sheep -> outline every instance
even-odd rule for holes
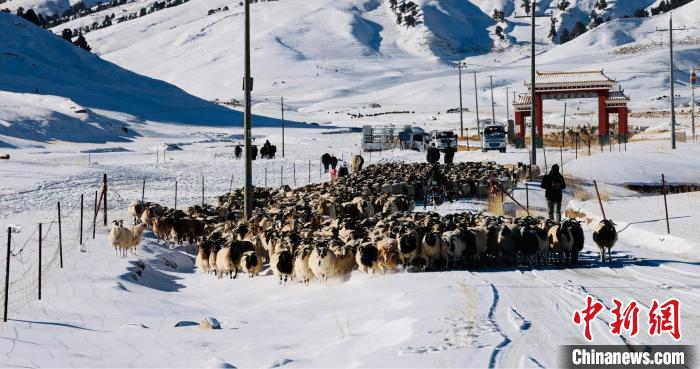
[[[150,225],[153,232],[159,239],[166,239],[167,236],[171,235],[172,229],[173,229],[174,219],[170,217],[155,217],[151,219]]]
[[[129,215],[131,215],[133,219],[133,224],[137,224],[141,221],[140,218],[145,209],[145,203],[139,200],[134,200],[129,204],[128,209]]]
[[[217,260],[217,255],[218,253],[221,249],[221,243],[219,242],[214,242],[210,251],[209,256],[209,261],[208,263],[209,267],[209,271],[213,272],[216,275],[218,275]]]
[[[371,202],[366,200],[362,197],[355,197],[352,202],[357,208],[359,212],[363,218],[369,218],[375,215],[375,211],[374,207]]]
[[[397,239],[389,237],[385,237],[379,241],[376,246],[379,251],[378,264],[381,271],[385,273],[397,270],[400,262],[400,259]]]
[[[612,220],[604,219],[593,227],[593,239],[600,250],[600,258],[601,262],[605,262],[605,254],[606,248],[608,253],[608,261],[611,261],[611,249],[619,239],[616,231],[615,224]]]
[[[436,232],[428,232],[422,237],[420,250],[420,254],[421,258],[425,259],[425,267],[429,269],[433,268],[435,266],[435,262],[439,259],[442,259],[444,255],[443,242],[440,233]]]
[[[161,215],[162,213],[162,208],[158,205],[153,205],[145,209],[141,215],[141,222],[150,225],[152,219]]]
[[[336,255],[326,246],[317,246],[312,251],[309,257],[309,266],[316,278],[324,282],[327,282],[328,277],[332,277],[336,268]]]
[[[464,254],[466,249],[466,245],[463,232],[460,228],[455,230],[443,232],[442,239],[444,250],[446,256],[445,261],[445,268],[447,269],[457,267],[463,260]]]
[[[213,244],[214,243],[208,240],[204,240],[200,242],[199,249],[195,261],[195,266],[200,270],[205,273],[209,273],[209,260]]]
[[[488,230],[483,226],[481,227],[472,227],[465,229],[464,235],[465,245],[465,252],[464,257],[469,258],[470,256],[474,266],[478,266],[482,255],[487,251],[487,236]]]
[[[333,250],[336,258],[336,268],[333,274],[339,276],[347,278],[352,272],[355,266],[355,253],[353,247],[349,245],[338,247]]]
[[[135,250],[141,240],[142,235],[146,227],[146,224],[142,223],[135,226],[130,229],[126,228],[115,222],[115,224],[112,228],[108,239],[111,246],[115,248],[116,255],[122,254],[122,256],[127,256],[127,251],[130,249]]]
[[[292,252],[288,249],[284,248],[278,250],[272,254],[270,264],[273,274],[279,277],[279,284],[286,283],[288,279],[292,274],[294,270],[294,258]]]
[[[584,233],[582,228],[580,222],[572,218],[562,222],[562,227],[569,230],[569,231],[573,237],[573,245],[571,253],[571,264],[578,264],[578,253],[583,249],[584,243]]]
[[[501,260],[505,261],[509,265],[513,263],[517,252],[516,244],[515,243],[513,229],[509,225],[505,224],[501,224],[498,234],[497,242],[498,246],[499,255]]]
[[[310,279],[314,277],[313,273],[309,266],[309,257],[311,253],[312,249],[311,247],[300,247],[295,251],[294,260],[294,265],[292,279],[294,280],[298,280],[305,285],[309,285]]]
[[[238,271],[238,266],[240,262],[241,253],[237,253],[238,250],[234,248],[229,246],[230,247],[222,247],[218,252],[216,258],[216,262],[217,276],[220,280],[224,274],[228,274],[231,279],[236,279]]]
[[[360,171],[363,167],[364,161],[363,157],[360,155],[352,155],[351,162],[351,168],[353,173]]]
[[[261,256],[255,251],[247,251],[242,254],[240,265],[242,271],[248,274],[251,278],[255,276],[262,270],[263,264],[263,260]]]
[[[369,273],[371,271],[373,273],[379,269],[379,251],[377,247],[370,243],[362,243],[358,248],[355,258],[359,270],[365,273]]]
[[[415,263],[418,257],[420,250],[420,243],[418,235],[414,230],[410,230],[396,236],[398,244],[399,255],[402,263],[405,267]]]
[[[553,225],[548,232],[549,253],[551,257],[554,254],[558,254],[559,262],[565,261],[567,265],[571,262],[571,255],[574,245],[574,238],[569,228],[566,228],[561,225]]]

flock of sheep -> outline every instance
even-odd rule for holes
[[[291,279],[304,283],[314,279],[325,281],[330,277],[347,278],[354,269],[366,272],[390,272],[398,270],[443,270],[478,267],[482,265],[512,266],[522,264],[534,266],[549,263],[576,264],[584,242],[584,234],[579,221],[570,218],[558,224],[546,219],[529,217],[517,218],[469,213],[442,215],[432,212],[414,213],[415,199],[421,199],[426,187],[426,178],[432,167],[427,164],[390,163],[369,166],[334,182],[314,184],[299,188],[254,188],[254,216],[246,220],[241,218],[243,199],[241,189],[221,196],[217,205],[192,206],[185,211],[165,208],[156,204],[133,202],[128,209],[138,223],[132,230],[115,223],[112,233],[139,236],[145,227],[149,227],[159,238],[174,241],[196,243],[198,248],[195,264],[202,272],[214,272],[220,279],[225,275],[235,278],[239,271],[255,277],[266,262],[282,284]],[[476,197],[488,194],[488,181],[497,180],[507,190],[526,176],[530,168],[521,164],[504,166],[489,162],[465,162],[441,167],[450,189],[459,197]],[[617,239],[613,222],[606,220],[595,226],[593,239],[601,248],[601,261]],[[121,247],[121,242],[112,245]]]

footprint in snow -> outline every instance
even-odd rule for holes
[[[292,359],[284,358],[284,359],[273,362],[269,367],[270,368],[276,368],[281,367],[293,362],[293,360]]]
[[[212,358],[204,362],[204,367],[213,369],[220,368],[236,368],[235,366],[221,359],[217,358]]]

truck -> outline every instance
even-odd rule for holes
[[[431,145],[434,143],[437,149],[443,151],[450,147],[457,151],[457,137],[453,131],[445,130],[433,130],[430,135],[431,139]]]
[[[489,150],[498,150],[505,154],[507,146],[507,135],[505,127],[501,124],[497,123],[488,123],[482,126],[481,137],[481,141],[482,151],[485,152]]]

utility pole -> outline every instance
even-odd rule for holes
[[[463,114],[463,108],[462,87],[462,63],[458,61],[459,79],[459,98],[460,120],[460,136],[463,137],[464,135]]]
[[[481,134],[480,133],[480,121],[479,117],[478,96],[477,77],[477,73],[473,72],[474,76],[474,80],[475,98],[475,106],[477,125],[477,135]]]
[[[506,123],[507,123],[510,117],[509,108],[509,100],[508,102],[509,94],[509,88],[510,87],[506,86]]]
[[[251,125],[251,92],[253,88],[253,78],[251,77],[250,58],[250,0],[244,0],[245,35],[244,40],[244,73],[243,88],[245,92],[244,123],[245,159],[245,174],[244,197],[244,213],[246,220],[252,216],[252,208],[253,204],[252,193],[253,188],[252,179]]]
[[[496,123],[495,116],[495,104],[493,90],[493,75],[489,75],[490,81],[491,96],[492,116],[492,124],[494,124]]]
[[[669,29],[656,29],[657,32],[664,32],[668,31],[669,35],[669,42],[670,64],[670,84],[671,106],[671,135],[672,149],[676,149],[676,126],[675,103],[674,73],[673,50],[673,31],[689,30],[686,27],[673,29],[672,12],[669,15]]]
[[[536,34],[535,30],[536,24],[536,10],[537,0],[532,1],[530,16],[531,20],[531,86],[530,84],[531,92],[531,151],[530,149],[531,157],[531,164],[536,166],[536,149],[537,143],[536,120],[537,122],[536,113],[536,88],[535,84],[536,74],[536,42],[535,38]],[[515,16],[515,18],[528,18],[528,16]],[[547,14],[539,17],[551,17],[551,14]]]
[[[281,114],[282,134],[282,158],[284,158],[285,154],[285,129],[284,110],[284,99],[285,98],[281,97]]]
[[[697,141],[696,140],[695,125],[695,86],[697,82],[697,77],[694,66],[691,70],[690,78],[691,98],[691,126],[693,138],[693,142]]]

